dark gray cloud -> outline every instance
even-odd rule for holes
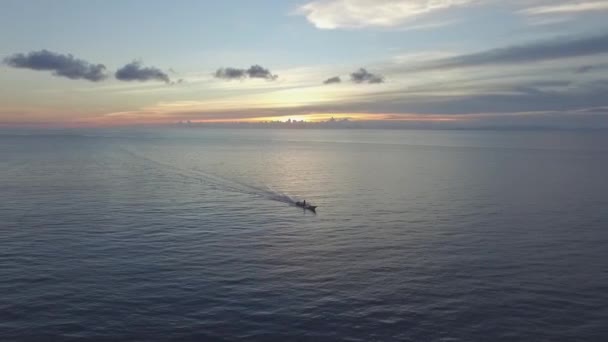
[[[438,60],[427,65],[424,69],[465,67],[485,65],[512,64],[584,56],[597,54],[608,53],[608,34],[604,34],[597,36],[580,38],[578,39],[556,39],[532,43],[525,45],[512,46],[503,48],[493,49],[481,52],[457,56]]]
[[[246,72],[250,78],[261,78],[265,79],[272,80],[276,79],[278,77],[277,75],[273,75],[269,70],[262,67],[258,65],[254,65],[249,68]]]
[[[333,77],[329,78],[322,83],[324,84],[332,84],[341,83],[341,78],[338,76]]]
[[[264,68],[259,65],[253,65],[247,69],[232,68],[232,67],[225,68],[221,68],[216,71],[214,75],[217,78],[228,80],[250,78],[260,78],[268,80],[276,80],[278,76],[271,73],[269,69]]]
[[[216,71],[214,75],[217,79],[218,78],[229,80],[236,79],[241,79],[245,77],[246,75],[245,69],[240,69],[232,68],[228,67],[230,68],[221,68]]]
[[[355,83],[369,83],[371,84],[382,83],[384,82],[384,78],[383,76],[374,74],[369,72],[364,68],[360,68],[360,69],[352,73],[351,74],[351,80]]]
[[[155,67],[143,67],[141,61],[134,61],[130,63],[117,70],[115,74],[116,79],[123,81],[148,81],[153,80],[162,81],[166,83],[170,83],[171,81],[168,74],[159,69]]]
[[[6,57],[3,61],[8,65],[15,68],[23,68],[41,71],[53,71],[53,75],[61,77],[65,77],[71,79],[84,79],[95,82],[101,81],[107,77],[105,72],[106,68],[103,64],[93,64],[81,59],[76,58],[70,54],[66,55],[52,52],[47,50],[41,50],[39,51],[33,51],[26,54],[19,53]]]

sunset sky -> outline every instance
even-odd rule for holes
[[[456,122],[462,125],[498,125],[578,127],[608,127],[608,0],[318,0],[132,1],[56,1],[0,0],[0,127],[38,126],[43,127],[111,126],[177,123],[181,121],[254,121],[292,118],[315,121],[332,117],[387,122]]]

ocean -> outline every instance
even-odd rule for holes
[[[126,340],[131,341],[608,341],[608,134],[604,131],[481,131],[229,129],[177,128],[173,129],[119,129],[22,132],[3,131],[0,140],[0,341]],[[316,214],[294,206],[295,201],[304,199],[318,206]]]

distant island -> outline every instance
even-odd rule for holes
[[[175,125],[182,127],[222,127],[233,128],[237,127],[242,128],[289,128],[294,129],[317,128],[367,128],[372,121],[356,121],[349,118],[337,118],[331,117],[330,119],[321,121],[314,121],[298,120],[290,118],[284,121],[278,120],[246,121],[199,122],[195,122],[188,120],[180,121]]]

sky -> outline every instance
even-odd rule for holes
[[[336,118],[399,127],[411,124],[444,125],[448,127],[519,127],[608,128],[608,0],[230,0],[218,1],[188,0],[170,1],[140,0],[0,0],[0,127],[102,127],[174,124],[178,122],[250,122],[294,119],[312,121]]]

